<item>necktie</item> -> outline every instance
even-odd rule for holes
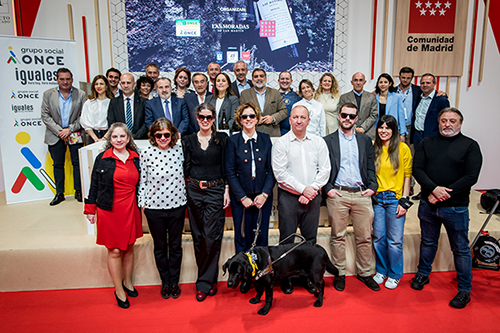
[[[172,121],[172,120],[168,106],[168,100],[165,100],[165,115],[168,120]]]
[[[127,101],[126,106],[126,123],[130,131],[131,130],[132,132],[133,128],[132,113],[131,109],[130,98],[126,98]]]

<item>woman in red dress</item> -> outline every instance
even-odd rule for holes
[[[139,156],[130,131],[124,123],[114,123],[109,130],[110,135],[106,137],[105,151],[96,157],[92,173],[90,189],[88,197],[85,201],[85,213],[89,222],[93,224],[97,221],[97,244],[106,246],[108,253],[107,263],[109,272],[115,288],[115,297],[119,307],[124,308],[131,306],[126,296],[135,297],[139,294],[132,284],[133,258],[133,247],[137,238],[142,237],[142,231],[141,214],[137,204],[136,193],[139,182]]]

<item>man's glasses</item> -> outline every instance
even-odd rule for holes
[[[341,118],[346,119],[348,117],[352,120],[353,120],[358,116],[355,114],[349,114],[341,112],[340,114]]]

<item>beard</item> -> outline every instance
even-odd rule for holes
[[[254,85],[257,89],[261,89],[265,87],[266,85],[267,84],[263,82],[261,83],[254,83]]]

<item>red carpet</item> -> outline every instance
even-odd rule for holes
[[[237,290],[228,289],[225,283],[219,283],[219,294],[200,303],[194,298],[194,284],[181,285],[182,293],[181,298],[164,300],[159,293],[159,286],[138,287],[139,297],[131,300],[131,309],[124,310],[117,307],[112,289],[91,289],[0,293],[0,326],[2,332],[225,332],[371,332],[492,332],[497,331],[500,321],[500,272],[484,271],[474,271],[472,301],[465,309],[459,310],[451,308],[448,303],[456,293],[455,272],[432,273],[430,277],[431,283],[421,291],[415,291],[409,286],[412,275],[405,275],[396,291],[383,288],[378,292],[371,291],[354,277],[347,277],[345,292],[337,292],[332,285],[332,278],[327,278],[323,308],[313,308],[314,297],[298,286],[292,295],[284,295],[279,288],[275,287],[273,306],[267,316],[258,316],[257,311],[263,304],[253,305],[247,301],[254,296],[254,289],[244,296]]]

